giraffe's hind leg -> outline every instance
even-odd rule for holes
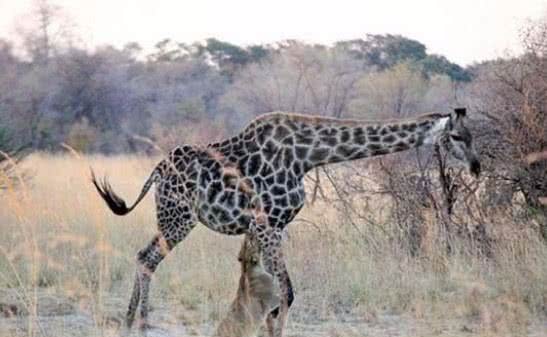
[[[172,220],[167,224],[160,220],[160,228],[161,232],[154,236],[150,243],[137,254],[137,273],[126,317],[126,322],[128,329],[133,325],[137,309],[140,309],[140,313],[139,328],[144,329],[148,328],[149,298],[149,291],[152,274],[155,272],[158,266],[165,257],[178,243],[184,239],[195,226],[195,221],[176,221]],[[194,219],[188,216],[183,219]]]
[[[163,246],[165,241],[162,234],[158,233],[147,246],[139,251],[137,255],[137,270],[132,293],[126,316],[126,324],[129,329],[131,327],[135,319],[136,313],[139,308],[141,309],[140,316],[139,327],[145,327],[148,310],[148,294],[151,275],[156,269],[159,264],[167,254],[170,249],[167,249]]]
[[[151,278],[157,267],[174,246],[170,247],[162,234],[157,234],[146,248],[139,251],[137,258],[138,263],[137,272],[139,274],[140,310],[140,315],[139,328],[144,329],[148,327],[148,310],[149,290]]]

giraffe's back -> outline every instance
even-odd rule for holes
[[[252,217],[251,211],[258,208],[266,214],[270,225],[281,228],[290,222],[302,207],[304,200],[304,189],[301,180],[285,169],[275,169],[270,165],[260,162],[259,154],[252,153],[234,163],[213,149],[186,145],[172,150],[162,165],[162,180],[157,184],[156,199],[158,212],[167,212],[171,206],[177,204],[192,211],[201,222],[211,229],[221,233],[236,235],[246,233]]]

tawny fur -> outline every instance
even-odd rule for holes
[[[280,301],[278,294],[278,289],[271,274],[267,273],[262,263],[261,254],[258,244],[247,235],[239,254],[239,259],[241,266],[241,273],[238,290],[236,296],[225,317],[220,323],[214,336],[217,337],[247,337],[256,336],[258,330],[271,310],[279,305]]]

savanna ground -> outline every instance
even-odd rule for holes
[[[377,222],[358,228],[342,224],[340,215],[329,205],[319,201],[305,207],[297,221],[290,225],[285,246],[297,297],[289,318],[287,336],[547,336],[547,247],[536,234],[525,228],[514,228],[500,220],[491,231],[496,239],[493,249],[495,259],[470,253],[463,242],[450,255],[436,249],[434,236],[425,244],[430,246],[419,258],[411,257],[387,235],[393,226],[382,221],[383,200],[376,203]],[[131,203],[157,159],[132,156],[118,157],[34,154],[21,164],[32,178],[0,193],[0,336],[118,336],[133,280],[136,252],[146,245],[156,231],[152,192],[135,211],[126,217],[113,216],[91,186],[88,166],[93,166],[99,174],[108,173],[115,188]],[[239,272],[236,256],[242,238],[222,236],[199,225],[161,264],[153,279],[151,323],[157,326],[150,336],[209,336],[235,294]]]

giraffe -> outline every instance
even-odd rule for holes
[[[98,192],[113,212],[118,215],[125,215],[134,209],[154,183],[158,232],[149,244],[137,253],[137,270],[125,324],[130,328],[140,306],[140,328],[147,328],[147,322],[150,279],[160,262],[200,222],[212,230],[229,235],[248,234],[256,239],[263,253],[265,267],[277,280],[280,287],[281,303],[268,317],[268,328],[273,331],[273,321],[277,319],[275,335],[281,337],[289,308],[294,299],[294,293],[281,248],[282,232],[303,207],[305,195],[303,178],[307,171],[323,165],[398,152],[428,144],[435,144],[453,162],[465,165],[472,174],[479,175],[480,162],[473,146],[471,134],[464,124],[466,108],[460,108],[451,113],[431,113],[408,119],[373,121],[331,118],[291,113],[275,112],[259,116],[235,136],[222,141],[202,146],[185,145],[174,148],[152,171],[135,202],[130,207],[114,192],[106,178],[100,183],[92,173],[92,180]]]

